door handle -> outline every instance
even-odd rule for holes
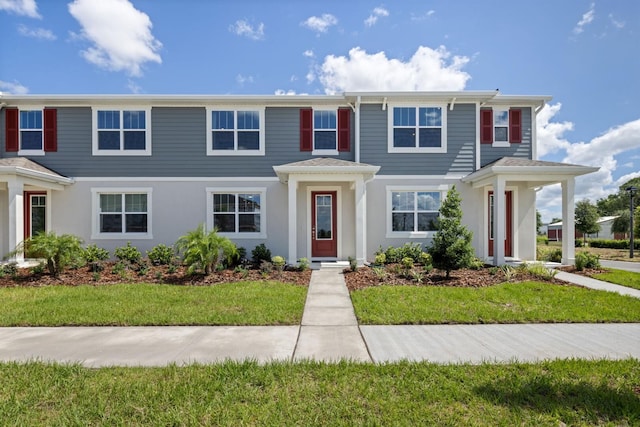
[[[312,227],[312,240],[315,240],[316,238],[316,234],[315,227]]]

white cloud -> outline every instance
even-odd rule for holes
[[[250,39],[255,40],[260,40],[264,39],[264,23],[261,23],[255,28],[248,22],[245,20],[239,20],[229,27],[229,31],[230,31],[240,36],[245,36]]]
[[[420,15],[414,15],[412,12],[411,16],[411,20],[414,21],[421,21],[425,20],[429,18],[433,15],[435,14],[435,10],[430,10],[425,13]]]
[[[623,21],[619,21],[614,18],[613,14],[609,14],[609,18],[612,24],[618,29],[620,29],[624,28],[626,23]]]
[[[310,58],[313,58],[315,55],[313,51],[314,50],[307,50],[303,52],[303,56]]]
[[[382,7],[376,7],[369,16],[364,22],[366,27],[370,27],[376,24],[379,18],[381,17],[385,17],[389,16],[389,14],[388,10]]]
[[[244,86],[245,83],[254,83],[254,77],[250,75],[248,76],[244,76],[240,74],[239,73],[236,77],[236,81],[240,86]]]
[[[302,22],[301,25],[306,27],[311,30],[320,33],[326,33],[330,27],[337,24],[338,22],[337,18],[333,15],[326,13],[319,17],[315,16],[309,17],[307,20]]]
[[[142,92],[142,87],[137,84],[136,82],[131,79],[129,79],[127,84],[127,88],[134,94],[138,94]]]
[[[582,18],[573,29],[574,34],[579,34],[584,31],[584,27],[592,22],[595,18],[595,3],[591,3],[590,7],[588,11],[582,15]]]
[[[28,88],[19,83],[15,81],[11,82],[1,81],[0,79],[0,92],[4,92],[12,94],[17,95],[27,94],[29,92]]]
[[[553,105],[548,104],[537,114],[537,151],[538,157],[542,157],[548,154],[552,154],[561,150],[565,150],[569,147],[570,142],[564,138],[565,132],[573,130],[573,122],[552,122],[551,120],[558,112],[561,108],[561,102]]]
[[[142,66],[147,62],[161,63],[162,59],[158,52],[163,44],[155,38],[151,32],[152,23],[148,15],[138,10],[127,0],[75,0],[68,5],[70,14],[82,25],[81,37],[93,45],[82,52],[82,56],[89,62],[107,70],[116,71],[124,71],[133,76],[142,76]]]
[[[313,83],[316,79],[316,77],[315,73],[311,70],[306,74],[306,80],[308,84],[309,84]]]
[[[461,70],[469,62],[469,58],[462,56],[452,56],[443,45],[434,50],[428,47],[420,46],[412,57],[406,62],[396,59],[388,59],[384,52],[369,54],[358,47],[351,49],[348,57],[329,55],[325,59],[319,70],[319,79],[323,86],[326,93],[333,94],[345,91],[415,91],[444,90],[463,90],[471,75]]]
[[[57,37],[49,30],[41,28],[31,29],[23,25],[19,25],[18,30],[19,34],[24,35],[22,36],[28,37],[45,40],[56,40]]]
[[[294,90],[290,90],[286,91],[281,89],[277,89],[274,94],[277,95],[296,95],[296,93]]]
[[[38,12],[37,7],[35,0],[0,0],[0,10],[4,10],[15,14],[29,17],[33,18],[42,19]]]

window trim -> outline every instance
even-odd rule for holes
[[[219,235],[235,239],[267,239],[267,218],[266,199],[267,187],[206,187],[207,219],[206,223],[208,232],[214,229],[214,219],[213,194],[242,194],[255,193],[260,194],[260,232],[218,232]],[[236,205],[236,210],[234,214],[238,214]]]
[[[393,212],[392,207],[392,192],[439,192],[441,195],[441,203],[444,202],[449,186],[447,185],[424,185],[426,186],[417,185],[401,186],[389,185],[385,187],[386,195],[386,238],[420,239],[427,238],[433,238],[437,231],[393,231],[393,223],[392,216]]]
[[[117,240],[121,239],[132,240],[144,240],[153,239],[152,226],[152,195],[153,189],[149,187],[97,187],[91,188],[92,206],[91,212],[92,218],[92,229],[91,240]],[[100,222],[99,218],[100,212],[100,194],[147,194],[147,233],[128,233],[124,232],[116,233],[104,233],[100,232]]]
[[[41,105],[34,106],[30,106],[23,108],[18,108],[18,147],[17,156],[44,156],[45,152],[44,148],[45,140],[44,133],[45,135],[45,115],[44,113],[45,107]],[[34,131],[37,129],[25,129],[22,127],[21,112],[28,112],[31,111],[39,111],[41,114],[42,127],[38,130],[41,132],[41,149],[22,149],[22,130],[30,131],[28,130]]]
[[[388,143],[388,153],[447,153],[447,116],[448,104],[431,103],[427,104],[419,103],[415,104],[403,103],[390,103],[387,105]],[[395,108],[416,108],[416,129],[420,129],[419,120],[419,108],[440,108],[442,113],[441,118],[441,147],[394,147],[394,128],[393,117]]]
[[[311,154],[314,156],[335,156],[339,155],[339,106],[324,106],[319,108],[313,107],[312,110],[312,150]],[[333,112],[335,115],[335,120],[336,124],[335,129],[332,130],[335,132],[335,149],[316,149],[316,140],[315,136],[317,131],[331,131],[327,129],[316,129],[315,122],[315,113],[323,111]]]
[[[262,105],[260,106],[240,106],[236,105],[232,106],[206,106],[206,156],[265,156],[265,113],[266,107]],[[237,115],[238,111],[258,111],[260,124],[258,131],[259,133],[259,150],[239,150],[237,147],[238,142]],[[234,150],[216,150],[212,148],[213,140],[212,131],[213,133],[212,125],[213,127],[212,113],[215,111],[232,111],[234,114]]]
[[[92,106],[92,156],[152,156],[152,141],[151,132],[152,126],[151,122],[152,118],[151,113],[152,109],[151,106],[145,106],[135,105],[131,106],[113,105],[101,105],[97,106]],[[124,142],[123,136],[124,128],[123,111],[145,111],[145,150],[125,150],[123,146]],[[120,111],[120,150],[103,150],[99,149],[98,111]]]
[[[493,107],[492,110],[492,147],[511,147],[511,137],[510,133],[511,131],[510,127],[511,108],[507,107],[502,108],[500,107]],[[496,141],[496,127],[506,127],[507,135],[506,141]],[[496,119],[498,115],[497,113],[504,113],[505,111],[507,114],[507,126],[496,126]]]

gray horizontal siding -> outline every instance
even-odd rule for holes
[[[476,119],[475,104],[455,104],[454,110],[447,110],[447,153],[388,153],[387,134],[387,111],[383,111],[381,105],[363,105],[361,112],[361,162],[382,166],[378,174],[389,175],[443,175],[449,173],[469,173],[474,170],[475,162]]]
[[[301,152],[299,146],[299,108],[267,108],[265,114],[265,156],[206,156],[206,108],[169,107],[153,107],[152,112],[152,156],[92,156],[92,119],[91,108],[58,108],[58,152],[48,152],[43,156],[33,156],[33,160],[63,175],[71,177],[226,177],[275,177],[272,166],[313,158],[311,152]],[[17,154],[5,152],[4,133],[4,113],[0,114],[2,157],[13,157]],[[342,152],[336,157],[345,160],[354,160],[353,145],[354,137],[352,132],[351,152]]]
[[[522,108],[522,143],[512,144],[508,147],[492,147],[491,144],[481,144],[481,166],[484,166],[503,157],[516,157],[530,159],[532,158],[532,113],[531,108]]]

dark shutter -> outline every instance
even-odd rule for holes
[[[53,152],[57,151],[57,109],[44,109],[44,152]]]
[[[350,151],[350,130],[351,108],[339,108],[338,111],[338,151],[343,151],[347,152]]]
[[[17,152],[19,148],[19,113],[17,108],[5,108],[5,135],[6,139],[5,142],[6,146],[5,148],[7,152]]]
[[[511,143],[522,143],[522,113],[520,109],[511,109],[509,112],[509,134]]]
[[[486,143],[491,144],[493,141],[493,113],[492,109],[484,109],[480,111],[480,125],[481,139],[481,143],[485,144]]]
[[[310,108],[300,109],[300,151],[312,151],[313,147],[313,110]]]

